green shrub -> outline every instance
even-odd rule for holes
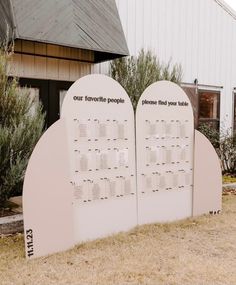
[[[219,149],[220,133],[216,128],[215,128],[210,124],[204,123],[199,126],[198,130],[207,137],[214,147],[215,149]]]
[[[128,94],[135,110],[137,105],[139,98],[146,88],[153,83],[160,80],[168,80],[176,83],[180,83],[182,78],[182,70],[181,66],[177,64],[171,66],[170,62],[167,64],[161,64],[156,56],[150,51],[145,52],[144,50],[141,50],[138,57],[133,56],[119,59],[112,61],[110,65],[110,74],[112,78],[116,80],[121,84]]]
[[[222,132],[220,142],[219,153],[221,160],[223,174],[231,175],[235,175],[236,173],[236,134],[232,135],[231,130],[227,130],[226,132]]]
[[[224,130],[218,131],[215,129],[210,125],[206,124],[202,124],[199,128],[199,131],[203,133],[210,141],[216,150],[217,153],[221,161],[221,165],[223,174],[230,175],[235,175],[236,173],[236,135],[232,135],[232,133],[231,129]]]
[[[9,78],[7,72],[9,69],[9,61],[11,57],[11,53],[6,50],[1,49],[0,52],[0,206],[3,206],[6,200],[13,195],[20,195],[22,191],[22,187],[24,175],[27,166],[28,160],[32,152],[34,147],[42,133],[44,125],[44,116],[41,105],[36,106],[34,112],[32,112],[32,107],[35,103],[30,99],[29,94],[26,89],[24,90],[20,89],[16,78]]]

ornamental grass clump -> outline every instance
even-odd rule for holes
[[[4,207],[6,200],[13,195],[21,195],[24,175],[29,158],[35,145],[42,134],[44,126],[44,116],[41,104],[37,104],[31,99],[27,90],[20,88],[17,79],[13,77],[9,77],[8,74],[12,52],[9,52],[7,48],[1,48],[0,51],[0,207]]]

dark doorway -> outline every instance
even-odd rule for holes
[[[49,126],[59,119],[60,115],[60,108],[67,90],[68,90],[73,83],[74,82],[58,81],[48,81],[49,87],[49,94],[48,98],[49,100],[48,119],[48,126]]]
[[[34,79],[24,78],[20,78],[19,82],[21,87],[25,87],[29,88],[31,95],[40,97],[38,98],[42,103],[44,112],[46,113],[46,117],[45,121],[46,127],[51,126],[54,122],[58,120],[60,116],[60,108],[64,98],[66,92],[74,82],[62,81],[46,80]]]

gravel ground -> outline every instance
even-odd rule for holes
[[[19,284],[31,285],[68,284],[99,284],[103,285],[110,284],[123,284],[182,285],[236,285],[236,195],[230,194],[223,197],[223,211],[221,215],[213,216],[205,216],[176,223],[161,225],[151,225],[139,227],[128,233],[121,234],[105,239],[77,246],[66,252],[30,261],[25,260],[24,254],[23,235],[0,238],[0,285]]]

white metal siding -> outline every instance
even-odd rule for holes
[[[173,63],[181,63],[184,73],[183,81],[192,83],[196,77],[199,83],[203,84],[220,86],[224,87],[221,93],[221,115],[222,125],[231,126],[232,118],[232,91],[236,84],[236,20],[228,13],[214,0],[116,0],[125,35],[128,43],[130,54],[135,55],[143,48],[153,50],[163,62],[168,62],[171,58]],[[100,69],[105,73],[104,67]]]

